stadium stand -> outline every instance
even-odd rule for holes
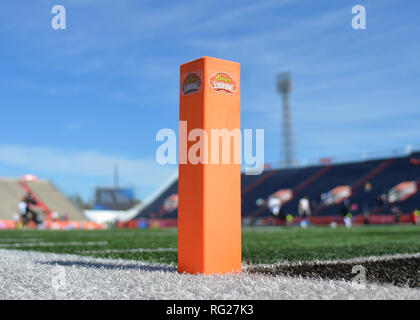
[[[25,195],[25,191],[20,185],[18,180],[12,179],[0,179],[0,220],[5,220],[12,219],[14,214],[18,212],[18,204]]]
[[[420,167],[412,165],[408,156],[403,158],[395,158],[392,164],[388,167],[379,175],[378,175],[369,181],[373,188],[368,192],[360,192],[351,198],[352,202],[361,204],[360,208],[361,210],[365,205],[369,210],[373,210],[377,213],[389,212],[389,206],[377,209],[376,199],[377,195],[387,192],[401,182],[420,179]],[[395,205],[399,206],[403,212],[409,212],[417,208],[420,208],[420,194],[418,191],[414,196],[401,203],[396,203]],[[359,209],[358,213],[362,213]]]
[[[50,182],[45,180],[40,180],[36,181],[26,182],[26,183],[35,195],[37,195],[43,202],[47,206],[50,211],[54,211],[60,214],[66,213],[70,220],[77,221],[81,221],[85,220],[85,219],[81,211],[66,197]]]
[[[385,160],[374,160],[365,162],[338,165],[333,168],[318,182],[316,188],[311,189],[308,195],[310,199],[320,202],[321,198],[321,193],[325,193],[338,186],[343,185],[347,185],[352,186],[358,183],[360,180],[369,175],[380,167]],[[336,205],[324,206],[322,205],[314,211],[314,214],[331,215],[340,215],[341,211],[342,205]]]
[[[164,190],[153,200],[146,206],[142,209],[137,217],[138,218],[160,217],[161,218],[170,218],[177,217],[177,209],[173,212],[166,212],[164,208],[164,204],[167,199],[172,195],[178,193],[178,179],[176,179]]]
[[[26,194],[30,193],[37,199],[39,199],[39,207],[45,214],[49,214],[52,212],[56,212],[61,215],[65,213],[71,221],[84,221],[86,220],[82,212],[56,188],[51,182],[43,180],[31,181],[24,181],[16,179],[6,179],[2,178],[0,181],[0,220],[11,220],[14,214],[18,212],[18,204]]]
[[[420,153],[414,153],[408,156],[339,164],[331,164],[285,169],[277,169],[267,170],[259,176],[252,176],[242,175],[242,217],[270,217],[270,210],[265,206],[258,205],[258,199],[265,200],[274,193],[283,189],[289,189],[293,191],[293,197],[282,206],[285,213],[297,216],[298,201],[304,195],[308,196],[310,201],[316,204],[313,214],[320,216],[336,216],[341,215],[343,206],[342,202],[330,205],[321,204],[321,196],[339,186],[348,186],[351,191],[349,202],[356,205],[353,213],[357,215],[368,212],[376,214],[390,214],[392,206],[398,206],[402,212],[409,214],[420,207],[420,194],[419,190],[413,195],[403,201],[378,207],[376,198],[381,194],[386,193],[401,182],[410,181],[416,181],[420,185],[420,165],[417,165],[416,159],[420,159]],[[141,210],[137,218],[146,218],[177,219],[177,209],[166,210],[169,197],[178,194],[178,181],[176,180],[169,185],[157,196]],[[365,188],[365,183],[369,183],[370,189]]]
[[[275,172],[269,179],[249,193],[244,198],[242,204],[242,212],[243,216],[260,217],[270,215],[269,210],[265,207],[259,207],[256,203],[257,199],[266,199],[275,192],[281,189],[292,189],[309,176],[311,176],[321,169],[318,167],[308,167],[306,168],[296,168],[275,170]]]

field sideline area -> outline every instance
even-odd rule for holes
[[[300,261],[346,259],[358,257],[389,255],[401,253],[420,253],[420,228],[415,226],[364,226],[347,229],[341,227],[334,229],[327,227],[313,227],[306,229],[295,227],[253,227],[243,228],[243,261],[248,264],[268,264],[283,261],[295,262]],[[0,248],[84,255],[96,257],[136,260],[177,265],[177,229],[135,229],[133,230],[76,231],[0,231]]]
[[[289,299],[364,299],[368,298],[409,299],[419,299],[420,227],[408,226],[365,226],[348,229],[343,228],[311,227],[307,229],[268,227],[243,228],[243,252],[244,270],[241,274],[208,276],[180,274],[176,273],[177,253],[177,229],[116,230],[94,231],[0,231],[0,280],[3,285],[0,291],[1,299],[31,298],[98,299]],[[357,265],[366,268],[366,283],[355,282],[352,268]],[[63,272],[66,280],[61,290],[53,289],[51,284],[57,273]]]

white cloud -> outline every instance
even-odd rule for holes
[[[156,163],[155,159],[133,159],[122,156],[105,154],[95,151],[79,151],[45,147],[20,146],[12,145],[0,145],[0,164],[21,168],[30,172],[38,172],[50,177],[56,174],[61,176],[65,175],[97,178],[110,177],[112,174],[114,166],[118,166],[120,174],[124,179],[142,187],[157,187],[177,170],[175,166],[161,166]]]

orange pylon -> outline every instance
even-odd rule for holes
[[[239,63],[208,57],[204,57],[182,65],[180,75],[181,86],[180,95],[180,121],[187,121],[187,133],[194,129],[203,129],[208,135],[208,159],[207,163],[192,164],[185,153],[185,147],[189,150],[197,141],[187,141],[180,131],[179,157],[180,161],[179,170],[178,261],[178,271],[182,272],[206,274],[240,272],[241,266],[241,165],[233,162],[234,143],[230,140],[230,164],[222,164],[222,154],[220,153],[220,163],[216,164],[211,162],[211,129],[226,129],[230,131],[234,129],[240,129],[240,67]]]

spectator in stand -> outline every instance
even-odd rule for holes
[[[270,197],[268,202],[268,206],[273,216],[278,217],[279,214],[281,209],[281,199],[271,196],[273,197]]]
[[[30,193],[27,193],[24,199],[24,200],[28,205],[29,206],[34,205],[32,206],[36,206],[38,204],[36,200],[32,197]]]
[[[394,223],[398,224],[399,222],[400,224],[402,212],[400,208],[397,206],[393,206],[391,209],[391,211],[394,216]]]
[[[51,215],[52,221],[56,222],[56,220],[57,222],[59,218],[59,214],[55,211],[53,211]]]
[[[282,206],[282,200],[278,198],[273,196],[268,199],[267,205],[270,210],[270,211],[274,217],[279,219],[280,220],[280,224],[285,224],[286,222],[285,213]]]
[[[350,203],[349,199],[345,199],[343,203],[342,212],[344,225],[348,228],[350,228],[352,225],[352,216]]]
[[[383,193],[377,196],[377,206],[380,207],[385,207],[383,206],[387,205],[387,194],[385,193]]]
[[[384,205],[387,205],[388,203],[388,197],[387,193],[384,193],[381,195]]]
[[[370,215],[369,211],[365,211],[363,214],[363,222],[366,226],[367,225],[370,223],[369,218]]]
[[[309,220],[309,216],[311,215],[311,211],[309,199],[307,196],[304,196],[304,197],[300,199],[298,206],[298,211],[299,213],[302,217],[301,225],[304,229],[305,228],[309,225],[310,221]]]
[[[293,215],[289,214],[287,214],[286,219],[286,223],[288,226],[292,226],[293,224],[294,219]]]
[[[372,189],[372,184],[370,182],[366,182],[364,186],[364,193],[369,195]],[[368,210],[368,204],[366,202],[367,198],[370,198],[371,196],[371,195],[368,197],[364,197],[363,204],[362,203],[363,210],[364,212]]]
[[[420,210],[416,209],[412,214],[412,222],[413,224],[417,224],[419,222],[420,216]]]
[[[30,201],[28,196],[25,196],[18,204],[18,208],[20,216],[20,223],[22,227],[26,228],[30,226],[30,223],[32,219],[32,213],[30,209],[29,210],[29,205]]]
[[[23,200],[18,203],[18,209],[20,217],[20,219],[24,220],[27,213],[28,206],[27,202],[22,199]]]
[[[314,200],[310,202],[310,206],[311,212],[314,212],[318,207],[318,203]]]
[[[383,202],[381,197],[382,196],[378,194],[376,198],[376,203],[377,207],[381,207],[383,206]]]
[[[322,193],[321,196],[321,202],[319,202],[323,205],[328,205],[332,203],[332,201],[331,192],[326,192],[328,193]]]
[[[37,205],[39,205],[38,204],[34,198],[28,193],[25,197],[23,201],[26,203],[26,212],[24,222],[24,226],[31,228],[35,228],[35,230],[40,222],[40,221],[38,217],[38,213],[32,208]]]
[[[15,229],[20,229],[20,225],[21,215],[19,213],[15,213],[14,215],[13,213],[13,220],[15,223]]]

